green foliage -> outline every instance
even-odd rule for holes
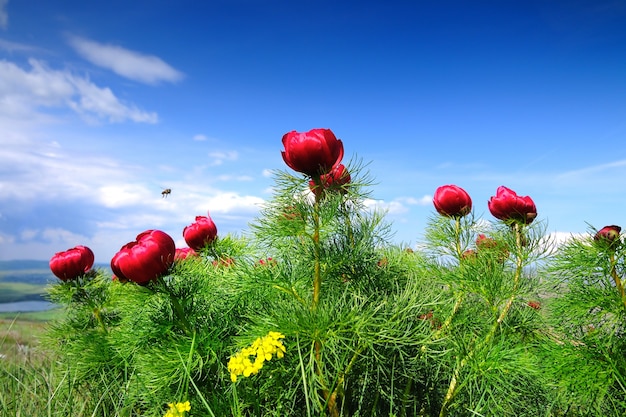
[[[626,271],[626,247],[622,244],[609,248],[595,242],[591,235],[585,238],[573,239],[561,247],[552,264],[552,284],[562,295],[553,299],[549,306],[553,325],[558,343],[549,354],[560,357],[550,369],[559,382],[557,386],[561,401],[560,408],[573,415],[626,415],[626,299],[624,295],[623,278]]]
[[[623,245],[608,249],[592,244],[592,239],[571,241],[554,255],[547,250],[544,224],[537,220],[530,225],[491,223],[473,217],[434,217],[428,223],[419,252],[390,243],[390,230],[383,213],[366,207],[368,179],[360,162],[347,167],[353,180],[339,190],[315,195],[309,192],[309,179],[277,171],[275,193],[246,236],[221,236],[198,256],[177,261],[167,275],[145,286],[114,281],[101,269],[74,282],[58,282],[49,288],[49,299],[63,306],[63,314],[50,323],[44,343],[54,359],[43,378],[51,390],[47,415],[73,415],[162,416],[177,403],[191,402],[191,416],[620,416],[626,412],[625,301],[617,287],[626,269]],[[18,392],[17,378],[37,392],[42,376],[20,367],[4,370],[2,406],[30,415],[42,415],[10,398]],[[262,340],[271,332],[283,334],[284,356],[262,350]],[[238,375],[230,374],[229,358],[249,358]]]

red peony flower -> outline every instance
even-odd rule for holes
[[[193,249],[188,247],[189,248],[177,248],[175,251],[174,261],[184,260],[185,259],[189,257],[196,257],[200,255]]]
[[[495,251],[499,260],[502,261],[506,260],[510,253],[505,243],[499,242],[494,239],[483,234],[479,234],[476,239],[476,249],[479,251]]]
[[[488,208],[493,216],[500,220],[507,221],[513,221],[525,224],[529,224],[537,217],[537,210],[535,204],[531,198],[527,196],[519,196],[512,190],[503,186],[497,188],[496,196],[492,196],[488,202]]]
[[[342,192],[346,191],[343,186],[350,183],[351,177],[345,166],[340,163],[333,167],[329,173],[320,176],[320,185],[317,187],[313,179],[309,181],[309,187],[314,194],[318,197],[326,190],[336,190]]]
[[[435,192],[433,200],[434,205],[438,213],[444,216],[453,217],[462,217],[470,213],[472,206],[472,201],[468,193],[462,188],[455,185],[446,185],[438,187]]]
[[[166,273],[173,263],[175,254],[175,244],[173,239],[167,234],[159,230],[147,230],[137,236],[136,240],[123,246],[117,254],[111,259],[111,269],[120,281],[124,280],[129,280],[137,283],[143,285],[153,280]]]
[[[285,150],[281,152],[283,159],[288,166],[294,170],[312,177],[325,174],[331,171],[332,168],[340,162],[343,157],[344,150],[342,141],[337,139],[330,129],[313,129],[304,133],[293,131],[286,133],[282,138],[283,145]]]
[[[616,225],[611,225],[604,227],[597,232],[594,237],[594,241],[606,246],[611,247],[616,246],[620,241],[620,237],[621,227]]]
[[[73,280],[84,274],[90,270],[94,263],[95,257],[91,249],[85,246],[80,245],[62,252],[55,253],[50,260],[49,265],[51,270],[55,276],[64,281]]]
[[[217,228],[212,219],[208,216],[196,216],[195,222],[185,227],[183,231],[183,236],[189,247],[197,251],[201,250],[216,239],[217,235]]]

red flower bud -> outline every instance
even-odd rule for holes
[[[467,249],[462,253],[461,258],[467,260],[472,260],[476,258],[477,254],[476,250],[472,249]]]
[[[337,139],[330,129],[314,129],[304,133],[293,131],[286,133],[282,138],[282,142],[285,150],[281,152],[283,159],[288,166],[294,170],[312,177],[328,173],[332,168],[340,162],[343,157],[344,150],[342,141]]]
[[[329,173],[320,176],[320,185],[316,185],[314,180],[309,180],[309,187],[314,194],[319,197],[325,190],[337,190],[341,192],[346,192],[342,187],[350,182],[351,178],[349,173],[344,165],[340,163],[333,167]]]
[[[496,248],[498,244],[493,238],[487,237],[487,236],[483,234],[479,234],[477,237],[476,242],[476,247],[479,249],[492,249]]]
[[[537,217],[537,210],[535,204],[531,198],[527,196],[519,196],[512,190],[503,186],[497,188],[496,196],[492,196],[488,202],[488,208],[493,216],[500,220],[507,221],[513,221],[525,224],[529,224]]]
[[[463,189],[455,185],[444,185],[436,189],[433,200],[435,208],[440,215],[451,217],[462,217],[470,213],[472,206],[472,201],[468,193]]]
[[[510,254],[506,244],[499,242],[494,239],[487,236],[483,234],[478,234],[476,241],[476,246],[477,250],[482,251],[495,251],[497,254],[500,261],[506,260]]]
[[[542,307],[541,306],[540,302],[532,300],[530,301],[528,301],[527,304],[528,306],[536,310],[538,310]]]
[[[217,228],[215,224],[209,216],[196,216],[195,222],[185,227],[183,231],[183,237],[189,247],[197,251],[201,250],[216,239],[217,235]]]
[[[231,258],[220,258],[212,261],[212,265],[215,267],[229,267],[235,264],[235,260]]]
[[[111,269],[120,281],[126,279],[142,285],[156,279],[167,272],[170,267],[173,263],[175,254],[175,244],[173,239],[167,234],[159,230],[147,230],[137,236],[136,240],[123,246],[117,254],[111,259]]]
[[[55,253],[50,260],[49,265],[51,270],[55,276],[64,281],[73,280],[89,271],[93,265],[95,259],[94,254],[91,249],[85,246],[79,245],[66,251]]]
[[[621,227],[616,225],[609,225],[611,226],[606,226],[601,229],[594,235],[594,240],[599,243],[611,247],[617,246],[620,241],[620,237]]]
[[[189,248],[177,248],[175,251],[174,261],[176,261],[183,260],[189,257],[198,257],[199,255],[194,249],[187,247]]]
[[[269,257],[265,259],[260,259],[258,263],[261,266],[273,266],[277,265],[277,261],[272,258],[273,257]]]

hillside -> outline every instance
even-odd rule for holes
[[[46,285],[59,281],[50,270],[48,261],[34,260],[10,260],[8,261],[0,261],[0,303],[4,303],[34,300],[42,300],[45,293],[45,289]],[[110,271],[109,266],[105,264],[98,264],[93,267]]]

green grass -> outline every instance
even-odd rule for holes
[[[38,322],[42,323],[47,321],[58,317],[63,313],[61,308],[55,308],[50,310],[31,312],[0,312],[0,322],[5,321],[11,321],[15,319],[22,321],[34,322]]]
[[[2,362],[6,364],[14,364],[26,361],[33,362],[34,365],[41,364],[43,353],[39,351],[40,339],[44,332],[46,327],[46,321],[41,319],[43,316],[38,319],[33,320],[18,316],[19,313],[12,313],[14,317],[7,319],[4,318],[0,319],[0,357]]]
[[[45,293],[45,286],[41,285],[16,282],[0,282],[0,303],[5,303],[29,300],[40,300]]]
[[[57,371],[57,361],[39,345],[46,328],[46,315],[38,313],[29,314],[15,313],[6,313],[15,316],[10,319],[0,318],[0,416],[30,416],[34,417],[45,416],[86,416],[91,415],[77,405],[80,401],[75,393],[59,393],[61,386],[68,384],[66,373]]]

